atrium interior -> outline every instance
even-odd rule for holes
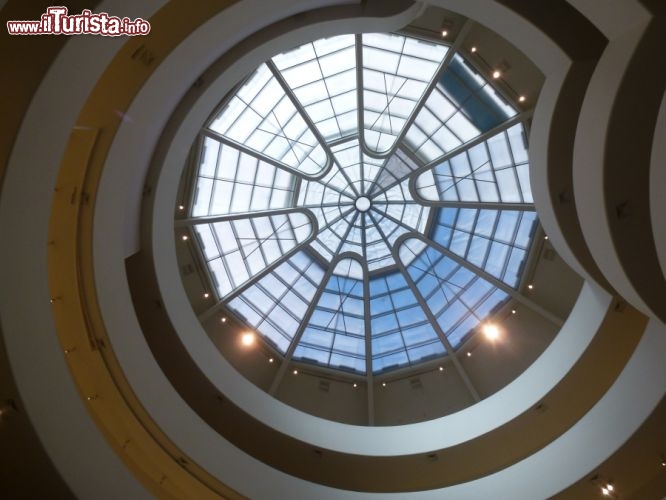
[[[666,28],[666,10],[660,0],[615,0],[602,8],[593,0],[551,0],[548,9],[521,0],[290,0],[219,2],[80,0],[67,3],[71,14],[86,9],[150,21],[152,31],[146,36],[0,36],[0,55],[8,100],[0,136],[0,259],[0,446],[4,451],[0,490],[6,498],[414,498],[613,498],[662,499],[666,493],[666,224],[666,141],[666,75],[661,64]],[[2,20],[39,19],[47,2],[0,1]]]

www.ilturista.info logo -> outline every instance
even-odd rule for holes
[[[47,12],[42,15],[40,21],[7,21],[7,27],[9,35],[39,35],[60,34],[67,35],[90,34],[106,36],[120,36],[125,35],[132,36],[149,34],[151,28],[149,22],[139,18],[132,20],[126,17],[122,18],[115,16],[111,16],[106,13],[93,13],[85,8],[80,15],[68,15],[68,9],[63,6],[53,6],[47,8]]]

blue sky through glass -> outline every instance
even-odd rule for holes
[[[529,162],[525,124],[516,120],[518,106],[508,103],[487,77],[445,43],[417,39],[401,34],[350,34],[318,40],[279,54],[250,74],[214,113],[199,138],[198,165],[188,215],[217,298],[277,351],[294,360],[356,374],[383,373],[447,356],[462,345],[480,322],[496,313],[520,284],[537,223],[529,181]],[[355,202],[367,198],[370,207]]]

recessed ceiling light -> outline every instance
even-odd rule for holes
[[[496,324],[491,323],[487,323],[483,325],[482,330],[487,339],[492,340],[497,340],[500,335],[500,331]]]
[[[477,49],[474,45],[472,48],[471,46],[471,52],[474,53],[478,50]]]
[[[516,310],[514,309],[512,309],[511,312],[512,314],[516,314]]]
[[[445,370],[444,369],[442,366],[441,366],[438,368],[440,372]]]
[[[208,294],[207,292],[203,294],[204,299],[205,298],[208,298],[209,296],[209,292]]]
[[[467,357],[471,357],[472,353],[471,355],[471,352],[468,351],[467,353]]]
[[[296,375],[298,374],[298,370],[294,369],[296,370],[293,370],[293,374]]]
[[[544,236],[544,240],[548,240],[550,238],[547,236],[548,235]]]
[[[384,382],[382,382],[382,387],[386,387],[386,383]]]
[[[492,73],[492,77],[495,79],[496,79],[500,78],[501,74],[502,73],[498,70],[496,70]]]
[[[534,288],[532,284],[529,284],[528,287],[528,289],[532,290]]]
[[[357,383],[353,383],[353,387],[356,388],[357,387]]]
[[[519,98],[519,102],[524,102],[526,99],[526,97],[522,95]]]
[[[187,235],[183,235],[182,238],[183,242],[184,241],[188,240],[188,236]]]
[[[446,30],[442,30],[441,35],[442,33],[442,37],[446,37],[448,35],[448,31]]]
[[[185,207],[183,205],[179,205],[178,209],[182,211],[183,210],[184,210]]]
[[[222,323],[226,323],[227,319],[226,317],[222,317],[221,320]]]
[[[274,357],[273,359],[272,357],[268,359],[269,363],[273,363],[274,361]]]

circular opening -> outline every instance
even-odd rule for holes
[[[356,209],[361,212],[365,212],[368,211],[371,206],[371,202],[370,201],[367,197],[363,196],[361,196],[356,200],[355,205]]]
[[[464,385],[469,376],[463,366],[453,362],[458,352],[471,352],[480,325],[498,322],[502,339],[481,339],[496,349],[502,349],[504,311],[514,307],[511,297],[519,284],[538,224],[530,190],[519,179],[528,180],[524,123],[515,121],[516,107],[497,98],[491,99],[492,116],[469,102],[457,98],[454,74],[476,79],[472,66],[458,53],[443,67],[449,47],[393,34],[365,34],[359,39],[351,34],[317,40],[277,55],[246,78],[205,123],[197,168],[190,170],[188,183],[195,187],[187,214],[191,219],[189,240],[200,248],[216,303],[206,305],[203,323],[214,338],[234,339],[248,330],[256,334],[255,344],[239,353],[238,342],[220,343],[220,351],[251,381],[285,403],[320,416],[354,424],[388,425],[433,417],[468,406],[479,398],[475,388]],[[392,130],[393,109],[378,113],[362,97],[364,90],[355,77],[364,60],[354,57],[364,50],[394,59],[398,45],[424,54],[416,88],[432,87],[400,101],[405,116],[415,113],[413,121]],[[460,387],[458,404],[396,419],[388,407],[367,415],[367,392],[402,393],[398,379],[420,387],[416,372],[438,375],[424,382]],[[329,119],[308,103],[299,82],[308,78],[331,88],[342,83],[322,73],[311,76],[308,68],[324,57],[340,65],[347,87],[345,114]],[[305,394],[314,381],[318,391],[336,393],[361,386],[333,411],[310,405]],[[405,83],[417,77],[368,68],[367,84],[388,100],[395,91],[379,85],[386,78]],[[448,125],[430,111],[445,102],[457,117],[449,133],[423,136],[423,131]],[[243,120],[246,109],[257,115],[253,125]],[[477,89],[474,102],[485,102],[486,90]],[[353,118],[361,113],[374,119],[366,124]],[[218,320],[206,322],[219,314],[230,319],[224,325]],[[290,119],[295,129],[283,127]],[[451,362],[451,370],[438,370]]]

